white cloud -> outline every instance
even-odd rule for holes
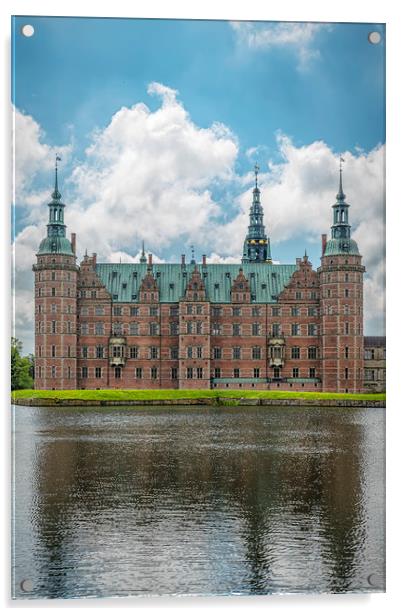
[[[74,199],[67,203],[65,216],[69,232],[76,231],[79,254],[97,252],[99,261],[116,262],[139,262],[142,239],[155,262],[162,262],[167,254],[179,255],[183,246],[194,243],[197,252],[205,252],[210,263],[239,263],[247,225],[254,175],[252,170],[242,176],[236,175],[234,169],[238,154],[238,141],[226,126],[216,123],[207,128],[200,128],[193,123],[174,90],[160,84],[151,84],[149,92],[162,97],[162,104],[153,112],[143,103],[121,108],[104,128],[95,132],[84,159],[65,180]],[[279,133],[276,140],[281,162],[272,163],[259,149],[261,197],[274,260],[279,243],[303,237],[319,244],[321,233],[329,231],[331,223],[331,205],[334,201],[338,180],[338,156],[321,140],[297,148],[288,136]],[[381,325],[384,297],[384,146],[367,153],[360,150],[344,153],[344,187],[350,207],[350,218],[367,270],[365,289],[366,323]],[[18,152],[25,156],[21,143],[25,139],[34,161],[17,159],[19,188],[31,210],[30,223],[17,235],[15,243],[16,294],[16,322],[26,340],[32,338],[33,318],[32,264],[40,241],[45,236],[48,192],[32,189],[42,164],[52,167],[55,148],[48,147],[38,124],[25,115],[17,126],[16,140],[20,143]],[[212,196],[216,185],[234,193],[242,191],[226,211]],[[293,262],[296,255],[290,252],[288,262]],[[19,130],[31,134],[20,138]]]
[[[323,30],[327,30],[332,26],[322,23],[272,22],[230,22],[240,44],[246,45],[248,48],[256,50],[278,48],[289,49],[297,55],[298,61],[298,68],[301,70],[306,69],[312,60],[318,58],[320,54],[318,49],[314,47],[315,41],[317,34]]]
[[[44,191],[33,190],[33,183],[35,179],[49,173],[54,166],[56,152],[65,159],[70,155],[72,145],[51,146],[45,142],[46,136],[38,123],[30,116],[14,108],[13,136],[14,142],[14,194],[15,203],[19,206],[30,206],[31,211],[43,203]]]

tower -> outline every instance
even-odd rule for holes
[[[333,208],[333,223],[331,229],[331,239],[327,240],[327,235],[322,235],[322,248],[321,265],[318,269],[320,284],[320,304],[322,331],[321,340],[322,373],[323,377],[322,387],[323,391],[336,392],[362,392],[364,375],[363,362],[364,358],[363,343],[363,275],[365,268],[361,263],[362,259],[356,241],[351,238],[351,228],[349,222],[349,205],[346,201],[342,183],[342,158],[340,158],[339,177],[339,188]]]
[[[258,175],[259,167],[256,163],[254,170],[255,174],[255,186],[253,190],[253,197],[252,204],[250,208],[249,218],[250,220],[247,234],[244,243],[242,263],[272,262],[270,247],[270,241],[265,232],[265,227],[263,221],[263,209],[260,200],[260,191],[258,187]]]
[[[33,267],[35,274],[35,389],[75,389],[77,382],[76,366],[77,344],[76,324],[77,316],[77,271],[75,249],[75,233],[71,237],[71,242],[66,237],[66,226],[64,222],[64,205],[61,201],[61,195],[58,189],[58,171],[57,164],[60,158],[56,155],[55,168],[55,184],[49,205],[49,217],[47,227],[47,235],[42,241],[36,254],[37,260]]]

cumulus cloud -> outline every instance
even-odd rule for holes
[[[72,198],[68,201],[65,216],[69,232],[77,232],[79,256],[96,251],[101,262],[139,262],[142,239],[155,262],[177,258],[185,245],[195,244],[197,251],[207,253],[209,263],[234,263],[240,260],[248,219],[254,175],[252,170],[243,175],[236,175],[235,170],[239,147],[236,136],[224,125],[217,123],[205,128],[195,125],[180,100],[176,91],[162,84],[153,83],[149,86],[148,93],[160,97],[161,105],[153,112],[143,103],[121,108],[113,116],[107,126],[94,132],[82,162],[76,165],[71,175],[62,179],[62,189],[67,184]],[[279,244],[303,238],[319,244],[321,233],[330,229],[331,210],[338,184],[338,157],[323,140],[297,147],[288,136],[278,133],[275,163],[268,158],[268,151],[258,146],[248,152],[250,158],[258,154],[261,168],[259,181],[267,228],[271,239],[273,258]],[[382,333],[385,270],[384,241],[384,147],[380,146],[367,153],[361,150],[344,153],[344,188],[351,207],[350,214],[354,237],[358,242],[367,270],[365,286],[366,324],[371,325],[371,333]],[[44,193],[36,181],[42,167],[51,168],[56,148],[47,145],[43,133],[35,120],[17,112],[21,122],[17,125],[16,140],[19,144],[16,157],[18,189],[31,213],[15,240],[16,302],[16,323],[22,337],[31,340],[33,327],[33,280],[31,268],[40,241],[46,233],[48,187]],[[214,195],[237,194],[226,208]],[[296,256],[289,245],[289,263]],[[34,160],[23,158],[29,150]],[[22,137],[19,130],[30,133]],[[68,155],[70,146],[63,148]]]
[[[320,55],[319,51],[314,45],[318,33],[325,29],[329,30],[330,24],[316,23],[278,22],[231,22],[231,26],[236,34],[239,43],[253,50],[259,50],[277,48],[288,49],[297,55],[298,63],[297,68],[302,70],[307,68],[313,59],[317,59]]]

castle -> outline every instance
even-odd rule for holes
[[[66,237],[64,207],[58,187],[58,173],[56,156],[55,185],[50,203],[46,237],[40,244],[33,270],[35,274],[35,389],[192,389],[267,389],[297,391],[364,392],[363,311],[363,267],[356,242],[352,239],[348,216],[349,208],[342,186],[342,165],[339,171],[339,188],[334,206],[330,240],[323,234],[321,265],[315,272],[306,254],[291,266],[272,263],[270,243],[265,231],[256,164],[249,226],[241,264],[209,264],[204,254],[201,263],[196,263],[193,253],[190,263],[182,255],[180,264],[154,264],[150,253],[147,258],[143,249],[139,263],[122,264],[98,263],[95,253],[76,264],[76,236]]]

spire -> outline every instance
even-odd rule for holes
[[[253,190],[252,204],[250,208],[248,232],[244,244],[243,257],[242,262],[246,263],[251,262],[271,262],[270,242],[266,234],[263,219],[263,209],[260,200],[260,190],[258,186],[258,177],[259,167],[257,162],[254,167],[255,181],[255,186]]]
[[[258,173],[260,168],[259,167],[258,163],[256,163],[254,167],[255,179],[255,188],[258,189]]]
[[[343,191],[342,180],[342,172],[343,174],[342,163],[346,161],[340,155],[339,162],[339,187],[338,192],[336,196],[337,201],[344,201],[346,197],[346,196]]]
[[[140,258],[140,263],[146,263],[147,259],[146,258],[145,252],[144,241],[142,241],[142,250]]]
[[[51,196],[53,200],[57,200],[58,202],[61,198],[61,195],[58,189],[58,164],[57,166],[58,161],[61,161],[61,157],[59,157],[56,153],[55,160],[55,183],[54,190]]]
[[[191,263],[193,264],[197,263],[195,261],[194,249],[194,247],[192,244],[191,249]]]

